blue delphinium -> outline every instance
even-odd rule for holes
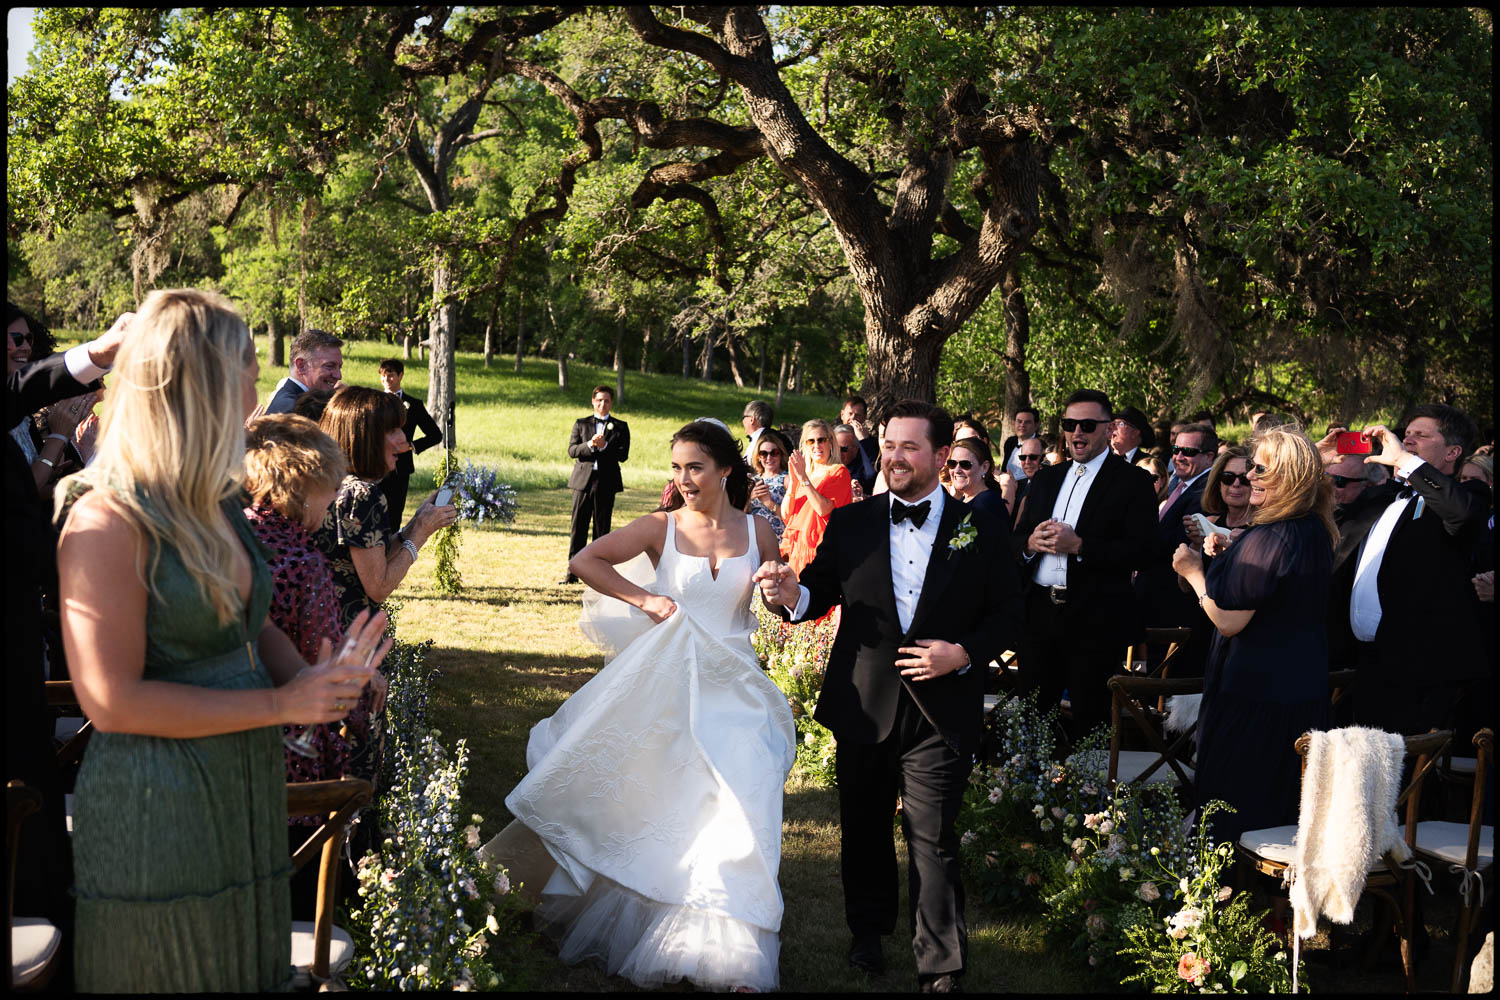
[[[514,490],[510,485],[500,481],[496,469],[475,465],[466,461],[464,469],[450,476],[444,485],[453,488],[455,492],[452,502],[458,509],[460,519],[477,525],[489,520],[509,524],[514,521],[517,511],[517,498]]]

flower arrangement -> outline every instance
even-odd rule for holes
[[[481,525],[487,520],[508,524],[513,523],[518,507],[516,494],[511,486],[500,481],[496,470],[466,462],[460,471],[457,456],[451,451],[447,451],[435,477],[437,482],[454,490],[451,502],[458,508],[458,521],[434,534],[433,539],[437,560],[435,571],[435,585],[440,592],[454,596],[462,592],[462,579],[456,565],[463,521]]]
[[[974,541],[978,535],[978,530],[972,523],[972,512],[969,512],[956,527],[953,535],[948,544],[951,559],[952,553],[965,551]]]
[[[835,761],[836,743],[831,733],[813,718],[829,654],[838,626],[838,614],[821,620],[793,625],[783,621],[756,599],[753,603],[761,625],[752,636],[752,643],[763,668],[787,697],[795,722],[797,734],[797,768],[822,788],[836,786]]]
[[[1155,854],[1156,869],[1150,876],[1178,891],[1171,914],[1164,918],[1138,921],[1124,930],[1125,943],[1118,953],[1137,969],[1123,981],[1140,983],[1155,992],[1290,992],[1292,980],[1289,956],[1277,937],[1263,927],[1264,912],[1251,913],[1249,894],[1221,885],[1221,876],[1234,859],[1230,843],[1213,844],[1209,820],[1215,812],[1232,808],[1217,800],[1204,806],[1196,830],[1194,851],[1171,862]]]

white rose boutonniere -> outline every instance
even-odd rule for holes
[[[948,544],[950,556],[954,553],[964,551],[970,547],[978,536],[978,529],[972,523],[972,513],[966,515],[956,528],[953,535]]]
[[[613,422],[606,422],[606,430],[611,431],[613,430],[615,426]]]

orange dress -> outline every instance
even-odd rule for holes
[[[789,476],[785,504],[788,515],[785,520],[781,549],[783,557],[798,574],[812,561],[827,525],[828,517],[819,515],[805,487]],[[841,463],[827,466],[809,467],[809,474],[818,493],[832,501],[836,508],[853,503],[852,480],[849,472]]]

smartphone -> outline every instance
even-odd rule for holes
[[[1372,453],[1372,442],[1368,435],[1358,432],[1339,432],[1336,439],[1336,452],[1341,455],[1368,455]]]
[[[450,487],[442,487],[437,492],[434,502],[434,506],[441,507],[449,504],[455,490]]]

